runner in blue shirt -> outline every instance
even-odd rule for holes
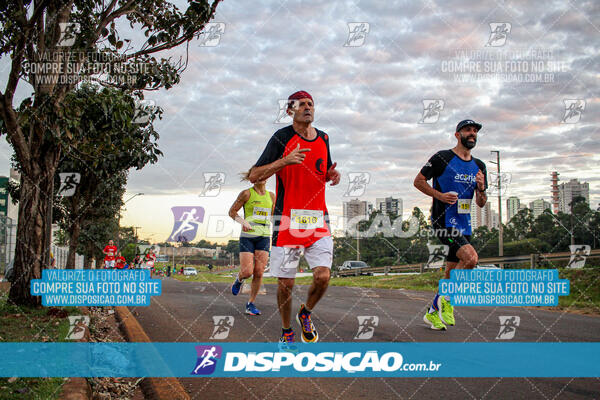
[[[477,265],[478,259],[477,252],[471,244],[471,205],[474,193],[478,207],[483,207],[487,200],[487,174],[485,164],[480,160],[471,156],[471,151],[476,145],[478,132],[482,125],[471,120],[463,120],[457,125],[455,135],[458,144],[452,149],[439,151],[431,157],[414,180],[414,186],[425,194],[433,198],[431,220],[434,233],[444,245],[449,247],[445,276],[446,280],[450,278],[450,271],[455,268],[464,269],[472,269]],[[453,309],[448,297],[436,294],[432,306],[422,319],[435,330],[446,330],[445,324],[455,325]],[[433,186],[429,185],[428,179],[433,179]]]

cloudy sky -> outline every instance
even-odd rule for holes
[[[156,124],[164,157],[157,164],[130,173],[127,198],[140,191],[145,194],[128,201],[121,223],[137,226],[142,237],[161,242],[169,236],[173,223],[172,206],[203,206],[207,212],[200,236],[226,241],[230,234],[216,234],[218,215],[225,215],[234,199],[248,185],[239,181],[238,173],[247,170],[257,159],[271,135],[286,124],[275,123],[279,113],[279,100],[300,89],[311,92],[316,104],[315,126],[329,134],[332,156],[344,178],[338,186],[327,188],[329,214],[342,216],[342,206],[349,183],[348,172],[366,172],[371,179],[361,199],[373,202],[378,197],[393,196],[403,199],[405,213],[417,206],[427,211],[431,202],[411,185],[419,169],[435,151],[455,146],[454,129],[458,121],[469,117],[484,124],[473,154],[488,164],[488,171],[495,170],[490,150],[500,150],[502,170],[511,176],[505,196],[517,196],[526,202],[542,197],[549,200],[550,171],[557,170],[563,180],[577,178],[590,183],[591,206],[596,207],[600,199],[599,81],[600,75],[600,2],[548,2],[526,5],[516,1],[481,2],[357,1],[265,1],[249,7],[247,2],[224,0],[213,21],[224,33],[204,47],[197,40],[189,45],[189,65],[177,87],[147,95],[165,110],[164,118]],[[226,181],[216,197],[200,197],[205,184],[205,173],[224,172]],[[11,149],[4,141],[0,148],[0,161],[8,173]],[[424,116],[424,106],[437,100],[438,109]],[[565,110],[572,102],[580,109],[568,114]],[[267,186],[274,191],[274,178]]]

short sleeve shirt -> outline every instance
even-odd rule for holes
[[[431,220],[434,228],[456,228],[464,235],[471,235],[471,205],[476,185],[476,175],[481,169],[485,180],[485,188],[488,187],[486,166],[482,161],[474,157],[467,161],[463,160],[451,150],[442,150],[433,155],[421,170],[421,174],[428,180],[433,178],[433,188],[443,193],[456,192],[459,200],[452,205],[443,202],[434,198],[431,214]]]
[[[324,132],[316,129],[317,135],[313,140],[308,140],[296,133],[291,125],[277,131],[271,138],[255,166],[261,166],[269,164],[289,154],[299,145],[301,149],[310,149],[302,163],[286,166],[276,173],[276,198],[274,210],[274,230],[272,240],[273,246],[299,246],[308,247],[321,238],[330,235],[328,211],[326,207],[325,198],[326,179],[327,171],[332,164],[329,148],[329,136]]]
[[[111,261],[115,260],[115,258],[117,251],[117,247],[113,245],[106,245],[104,249],[105,254],[106,254],[104,260],[107,261]],[[107,255],[106,253],[107,251],[108,253]]]

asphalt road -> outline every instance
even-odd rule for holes
[[[460,307],[455,312],[457,325],[444,332],[430,330],[422,321],[422,317],[432,298],[432,293],[402,290],[371,289],[352,287],[330,287],[313,313],[313,320],[322,341],[337,341],[462,342],[488,342],[512,340],[521,342],[600,341],[600,317],[519,307]],[[600,379],[566,378],[356,378],[184,378],[179,380],[193,399],[233,398],[244,399],[438,399],[600,399]],[[262,316],[248,316],[243,313],[247,295],[231,296],[229,284],[220,283],[180,282],[173,279],[163,279],[162,294],[159,298],[153,298],[151,306],[131,309],[153,342],[204,342],[213,341],[250,342],[270,342],[279,340],[281,324],[277,310],[274,285],[266,285],[267,295],[259,295],[255,303],[262,312]],[[520,320],[512,339],[497,339],[501,328],[499,316],[517,316]],[[233,317],[233,325],[226,338],[214,337],[215,326],[213,317]],[[377,326],[360,334],[358,316],[377,317]],[[296,286],[294,294],[294,311],[305,299],[308,286]]]

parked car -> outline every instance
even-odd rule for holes
[[[497,266],[492,264],[490,265],[477,265],[476,269],[501,269]]]
[[[183,270],[183,275],[188,276],[196,275],[198,274],[196,268],[192,267],[185,267]]]
[[[364,272],[361,270],[365,268],[369,268],[369,267],[365,262],[361,261],[354,261],[350,260],[352,261],[345,261],[342,265],[338,267],[338,271],[350,271],[354,270],[355,272],[354,276],[355,275],[372,275],[374,274],[368,272]]]

